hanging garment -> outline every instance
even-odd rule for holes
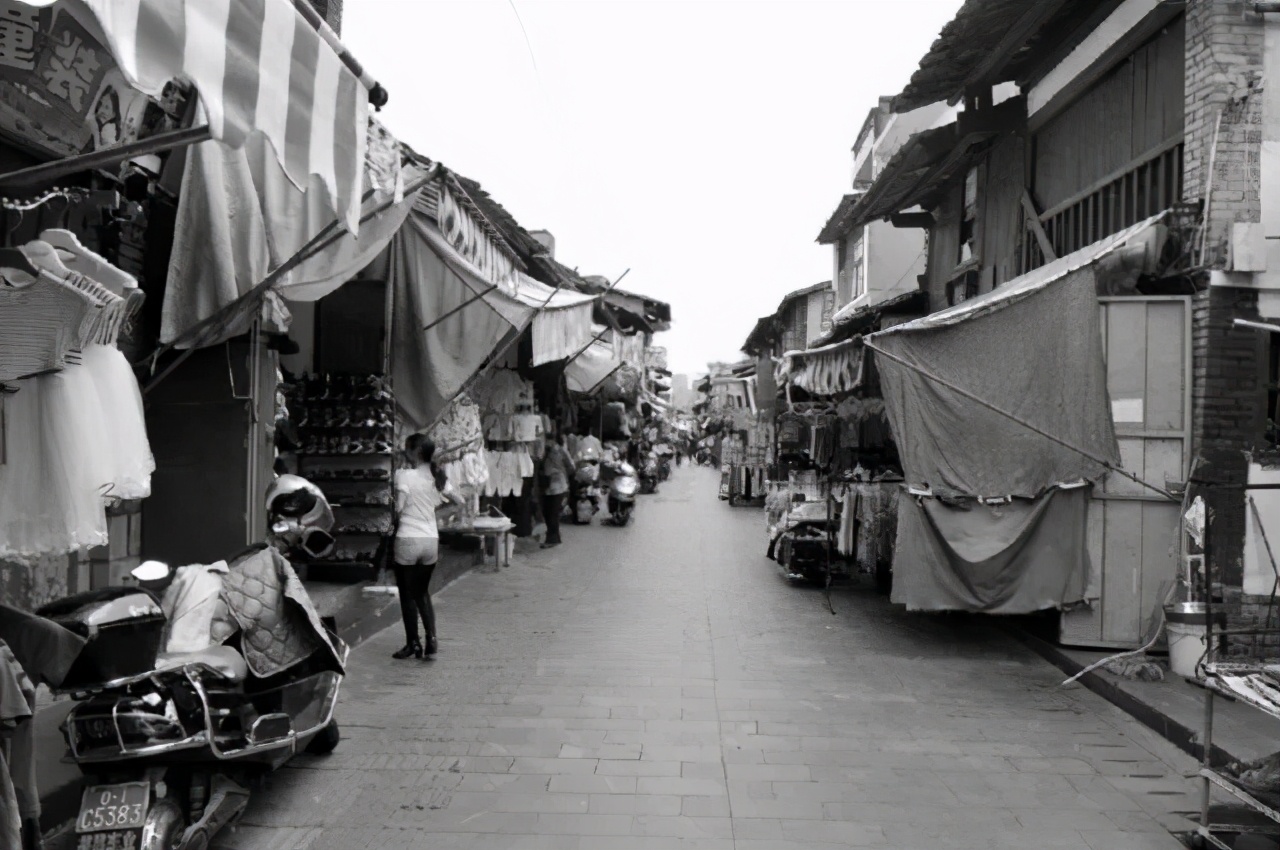
[[[3,750],[3,759],[8,768],[2,772],[8,773],[19,820],[19,832],[22,824],[38,823],[41,810],[36,773],[36,731],[33,719],[36,706],[36,689],[12,651],[4,642],[0,640],[0,727],[9,730],[9,738]],[[11,821],[9,813],[0,811],[7,828]],[[0,809],[8,808],[1,801]],[[4,790],[0,788],[0,796],[4,795]],[[6,830],[0,827],[0,835]]]
[[[513,422],[514,415],[509,413],[492,413],[485,417],[485,437],[489,440],[495,442],[509,442],[513,440],[514,431]]]
[[[9,381],[65,367],[68,352],[80,346],[90,326],[91,314],[100,306],[85,293],[63,285],[50,275],[42,275],[31,282],[17,286],[0,277],[0,381]]]
[[[109,489],[106,495],[122,499],[140,499],[148,497],[151,491],[151,476],[156,468],[146,431],[142,396],[135,376],[123,354],[114,346],[96,344],[86,347],[82,354],[82,363],[97,391],[101,405],[101,426],[110,449]]]
[[[531,443],[539,440],[539,427],[541,423],[539,415],[530,413],[516,414],[511,420],[512,440],[519,442]]]
[[[27,734],[35,735],[31,719],[33,710],[24,693],[30,681],[6,649],[0,651],[0,727],[11,737],[0,750],[0,846],[11,848],[22,847],[21,829],[24,812],[19,800],[16,786],[34,766],[33,759],[30,766],[14,770],[14,764],[10,760],[18,737]],[[34,687],[29,691],[34,700]],[[33,747],[27,754],[34,755]]]
[[[465,394],[461,394],[451,402],[444,415],[425,433],[436,445],[435,462],[440,465],[446,464],[479,447],[483,440],[483,433],[479,407]]]
[[[103,405],[90,373],[82,367],[71,367],[57,373],[18,382],[19,391],[5,400],[6,463],[0,466],[0,558],[28,559],[44,554],[66,553],[107,543],[107,526],[103,496],[110,491],[115,473],[112,448],[101,422]]]
[[[855,487],[847,486],[842,499],[842,513],[837,538],[837,551],[844,556],[850,556],[854,554],[855,544],[855,526],[857,514],[857,491]]]

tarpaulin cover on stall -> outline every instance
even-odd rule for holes
[[[391,241],[390,283],[393,302],[393,374],[397,405],[415,429],[429,426],[490,356],[504,345],[511,334],[521,333],[533,322],[535,336],[539,331],[539,320],[550,312],[552,325],[543,327],[543,333],[553,335],[556,347],[577,339],[579,349],[591,339],[590,313],[593,297],[572,292],[556,291],[519,273],[515,288],[496,286],[483,278],[478,270],[452,246],[426,211],[416,206]],[[565,330],[584,315],[589,318],[585,333]]]
[[[174,238],[162,311],[161,342],[169,343],[254,288],[271,272],[334,220],[334,214],[320,191],[304,191],[295,186],[278,164],[265,139],[256,135],[236,150],[212,141],[189,148],[176,215]],[[275,287],[277,295],[292,301],[316,301],[349,280],[382,252],[406,218],[416,196],[404,197],[364,223],[357,237],[348,232],[288,273]],[[389,147],[392,168],[401,171],[398,181],[387,171],[386,156],[371,157],[366,164],[364,182],[372,194],[365,204],[370,210],[395,199],[396,189],[422,176],[413,165],[400,166],[396,141],[374,124],[370,130],[370,152]],[[203,344],[215,344],[245,331],[252,316],[244,315]]]
[[[1132,242],[1141,242],[1157,216],[1012,280],[988,293],[945,310],[865,337],[865,342],[875,355],[889,418],[908,484],[937,492],[981,496],[1036,496],[1053,485],[1097,478],[1106,471],[1103,465],[953,391],[922,373],[929,372],[1091,455],[1118,465],[1119,457],[1106,382],[1096,288],[1097,261]],[[876,352],[882,351],[906,362],[908,367]]]
[[[329,206],[353,233],[359,229],[368,91],[333,48],[287,0],[240,2],[200,0],[58,0],[59,5],[89,26],[97,24],[127,83],[148,95],[160,98],[168,82],[181,77],[196,85],[212,138],[238,148],[256,133],[270,142],[269,148],[294,185],[305,188],[313,174],[326,191]],[[66,68],[80,73],[95,60],[91,53],[81,55],[79,42],[70,45]],[[55,0],[26,0],[27,6],[50,6]],[[80,78],[73,75],[65,85],[76,85]]]
[[[1022,613],[1080,602],[1089,586],[1090,566],[1085,540],[1085,511],[1090,488],[1057,489],[1061,486],[1097,479],[1120,460],[1106,384],[1097,296],[1098,263],[1104,256],[1143,242],[1156,217],[1028,273],[976,299],[863,338],[876,358],[887,412],[909,487],[942,495],[1016,498],[997,507],[966,498],[958,508],[941,499],[901,497],[892,600],[918,610],[968,610],[998,613]],[[936,381],[938,377],[1028,424],[1017,422]]]
[[[565,367],[565,376],[567,388],[572,391],[587,394],[594,392],[601,384],[624,364],[615,354],[611,343],[603,338],[595,341]],[[605,330],[604,326],[594,326],[596,334]]]
[[[1084,600],[1090,569],[1085,536],[1085,516],[1089,487],[1053,489],[1034,500],[1017,500],[998,506],[971,504],[959,509],[932,498],[919,499],[904,491],[899,500],[892,601],[907,606],[908,610],[961,610],[1000,614],[1018,614],[1059,607]]]
[[[466,304],[490,287],[445,241],[427,213],[415,208],[391,241],[389,283],[394,306],[392,328],[392,373],[397,405],[412,428],[419,429],[430,426],[490,355],[503,346],[509,335],[521,333],[531,320],[533,309],[494,290],[478,301]],[[438,318],[456,310],[442,321]]]
[[[853,339],[801,351],[790,351],[783,355],[782,373],[790,383],[815,395],[834,395],[852,390],[861,385],[864,350],[860,336]]]

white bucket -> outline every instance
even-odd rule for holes
[[[1193,678],[1197,675],[1196,667],[1204,655],[1206,647],[1206,627],[1204,623],[1184,623],[1168,621],[1166,625],[1170,669],[1174,675]]]

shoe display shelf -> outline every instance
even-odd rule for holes
[[[297,453],[300,474],[322,489],[334,510],[334,550],[324,559],[308,561],[305,566],[309,580],[356,582],[375,578],[380,557],[394,530],[394,496],[392,482],[395,465],[394,400],[380,376],[324,374],[305,376],[286,390],[286,401],[301,444]]]

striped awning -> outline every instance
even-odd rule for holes
[[[145,93],[159,98],[167,82],[178,77],[192,82],[199,94],[213,139],[238,148],[254,130],[262,133],[270,142],[289,179],[304,190],[314,174],[328,191],[331,206],[353,233],[359,228],[369,91],[329,43],[288,0],[28,0],[31,6],[49,6],[56,2],[88,26],[96,22],[125,79]]]

